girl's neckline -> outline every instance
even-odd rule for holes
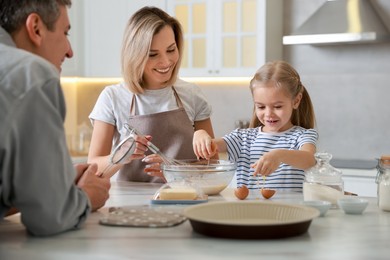
[[[293,126],[286,130],[281,132],[265,132],[261,129],[265,126],[260,126],[259,129],[259,133],[263,134],[272,135],[281,135],[291,131],[298,126],[293,125]]]

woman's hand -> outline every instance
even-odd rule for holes
[[[150,154],[142,159],[143,162],[147,163],[147,164],[144,169],[144,172],[151,176],[159,177],[165,180],[161,167],[161,163],[163,162],[162,158],[158,155],[154,154]]]
[[[195,131],[193,139],[193,148],[194,152],[198,159],[200,158],[209,159],[213,156],[218,152],[217,145],[215,142],[215,140],[211,138],[209,134],[204,130],[197,130],[199,131]]]
[[[135,142],[135,148],[133,153],[124,160],[121,164],[127,164],[131,162],[133,160],[139,159],[143,159],[145,157],[145,153],[148,149],[148,143],[151,139],[151,136],[149,135],[145,136],[139,135],[135,135],[134,133],[133,137]],[[121,147],[127,151],[129,147],[127,146],[126,148],[126,143]]]

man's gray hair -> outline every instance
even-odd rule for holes
[[[11,33],[18,30],[25,22],[27,18],[31,13],[35,13],[39,15],[46,26],[50,30],[54,30],[54,26],[60,14],[59,6],[64,6],[71,7],[71,0],[0,0],[0,26],[4,28],[8,33]]]

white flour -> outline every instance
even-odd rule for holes
[[[313,183],[309,183],[305,182],[303,185],[303,193],[304,199],[305,201],[314,200],[322,200],[331,202],[334,206],[337,205],[337,200],[343,197],[343,191],[324,185]]]
[[[383,181],[381,181],[378,187],[379,191],[378,198],[379,204],[379,208],[385,211],[390,211],[390,184],[387,182]]]

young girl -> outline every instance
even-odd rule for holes
[[[299,75],[293,67],[284,61],[275,61],[267,63],[258,70],[250,83],[254,104],[254,112],[250,127],[246,129],[237,129],[221,138],[213,139],[205,131],[201,130],[195,132],[193,142],[194,153],[199,157],[209,158],[218,152],[227,152],[229,159],[237,163],[236,178],[238,187],[245,185],[252,189],[260,189],[263,185],[263,181],[260,175],[267,176],[265,188],[295,191],[301,191],[304,178],[304,170],[315,165],[316,161],[314,157],[318,135],[314,128],[315,118],[312,104],[308,93],[302,84]]]
[[[179,22],[162,10],[155,7],[143,7],[130,18],[125,30],[121,55],[122,59],[122,71],[124,82],[116,85],[108,86],[101,93],[90,116],[94,128],[88,157],[88,161],[97,163],[101,172],[107,167],[112,146],[118,144],[123,138],[129,134],[129,127],[133,127],[140,133],[146,135],[167,156],[178,159],[187,159],[196,158],[192,148],[194,130],[204,129],[210,136],[214,136],[210,118],[211,112],[211,106],[198,86],[177,78],[184,47],[183,32]],[[163,182],[160,166],[161,158],[152,154],[142,160],[133,160],[128,163],[114,166],[105,175],[111,176],[119,170],[118,180],[145,182]],[[135,159],[143,158],[144,152],[140,150]],[[145,175],[144,170],[150,173]]]

